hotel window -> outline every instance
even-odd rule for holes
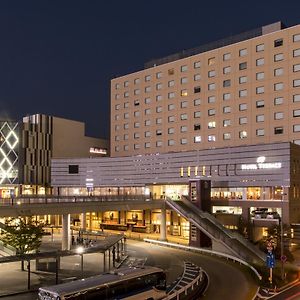
[[[210,116],[215,115],[216,111],[215,109],[209,109],[208,112],[209,117]]]
[[[293,35],[293,42],[297,42],[300,41],[300,34],[297,34]]]
[[[123,138],[124,140],[128,140],[129,136],[128,134],[124,134]]]
[[[181,84],[184,84],[188,82],[188,78],[187,77],[183,77],[182,79],[181,77]]]
[[[156,124],[162,124],[162,118],[157,118],[156,120]]]
[[[275,83],[274,86],[274,91],[284,90],[283,89],[283,83]]]
[[[194,106],[197,106],[201,104],[201,99],[194,99]]]
[[[156,90],[161,90],[162,88],[162,83],[158,83],[157,85],[156,83]]]
[[[256,118],[256,122],[264,122],[265,118],[263,114],[261,115],[257,115]]]
[[[115,141],[120,141],[120,136],[115,136]]]
[[[175,109],[175,105],[173,104],[169,104],[168,107],[169,112],[170,111]]]
[[[216,122],[215,121],[212,121],[208,122],[208,127],[209,129],[217,127],[216,126]]]
[[[175,122],[175,116],[169,116],[168,118],[168,122],[171,123],[171,122]]]
[[[118,94],[116,94],[115,97],[116,101],[118,99],[120,99],[120,95]]]
[[[139,139],[140,137],[140,133],[134,133],[134,139]]]
[[[144,135],[146,136],[144,137],[151,137],[151,132],[150,131],[146,131]]]
[[[265,132],[265,130],[263,129],[257,129],[256,132],[256,136],[264,136]]]
[[[134,149],[140,149],[140,144],[134,144]]]
[[[283,97],[278,97],[274,98],[274,105],[279,105],[283,104]]]
[[[201,87],[199,86],[195,87],[194,88],[194,93],[200,93],[201,91]]]
[[[239,119],[239,123],[240,125],[247,124],[247,117],[240,117]]]
[[[194,139],[195,144],[196,143],[200,143],[201,141],[201,136],[195,136]]]
[[[261,87],[256,87],[256,94],[260,94],[264,93],[264,86],[259,86]]]
[[[156,134],[157,136],[161,136],[162,134],[162,130],[156,130]]]
[[[283,134],[283,127],[275,127],[274,129],[274,133],[275,135],[279,134]]]
[[[188,118],[187,114],[181,114],[180,118],[182,119],[180,120],[187,120]]]
[[[283,58],[283,53],[278,53],[280,54],[275,54],[274,56],[274,60],[275,62],[280,61],[282,61],[284,57]]]
[[[209,71],[208,72],[208,76],[209,78],[214,77],[215,77],[216,73],[216,71],[215,70],[211,70]]]
[[[181,126],[180,131],[181,132],[187,132],[188,130],[187,126]]]
[[[168,134],[174,134],[175,133],[175,129],[173,128],[168,128]]]
[[[140,126],[140,122],[135,122],[134,124],[134,128],[139,128]]]
[[[158,106],[157,108],[156,106],[156,112],[158,113],[162,112],[163,109],[162,106]]]
[[[150,115],[151,113],[151,109],[145,109],[145,115]]]
[[[168,145],[171,146],[175,145],[175,141],[173,140],[168,140]]]
[[[278,68],[274,70],[274,76],[279,76],[283,75],[283,68]]]
[[[296,94],[294,95],[293,96],[293,102],[300,102],[300,94]]]
[[[145,104],[150,104],[151,102],[151,98],[145,98]]]
[[[239,64],[239,70],[243,70],[247,69],[247,62],[243,62]]]
[[[294,125],[293,128],[293,132],[299,132],[300,130],[300,125]]]
[[[259,52],[264,51],[264,44],[258,44],[260,45],[256,45],[256,52]]]
[[[162,101],[163,99],[162,95],[157,95],[156,97],[156,101]]]
[[[120,116],[119,115],[115,115],[115,120],[119,120],[120,118]]]
[[[264,58],[260,58],[256,60],[256,66],[259,66],[264,65]]]
[[[215,103],[216,99],[216,97],[214,96],[209,96],[208,99],[208,103]]]
[[[124,104],[124,108],[129,108],[129,102],[125,102]]]
[[[158,72],[157,74],[156,72],[156,78],[158,79],[162,78],[162,72]]]
[[[223,61],[225,61],[230,60],[231,56],[231,53],[225,53],[223,56]]]
[[[125,128],[123,129],[129,129],[129,124],[127,123],[125,123],[123,127]]]
[[[146,92],[151,92],[151,86],[147,86],[146,88],[145,86],[145,92],[148,93]]]
[[[210,83],[212,84],[208,84],[208,90],[215,90],[216,86],[216,84],[214,83]]]
[[[223,69],[223,74],[229,74],[231,71],[231,67],[229,66],[225,67]]]
[[[274,113],[274,120],[278,120],[283,119],[283,112],[278,112]]]
[[[118,146],[116,146],[115,149],[116,152],[119,152],[120,151],[120,147]]]
[[[146,83],[147,82],[151,80],[151,75],[146,75],[145,78]]]
[[[223,136],[223,140],[230,140],[231,138],[231,134],[229,133],[224,133]]]
[[[174,69],[169,69],[168,71],[168,75],[174,75]]]
[[[145,126],[150,126],[151,124],[151,120],[145,120]]]
[[[168,92],[168,97],[169,99],[174,98],[175,98],[175,93],[174,92],[170,92],[169,94]]]
[[[129,81],[125,81],[124,83],[124,87],[128,87],[129,85]]]
[[[239,105],[239,110],[242,111],[247,110],[247,104],[245,103],[243,103]]]
[[[293,80],[293,87],[299,87],[300,85],[300,79],[297,79]]]
[[[223,108],[223,113],[230,113],[231,111],[231,107],[230,106],[226,106],[224,107]]]
[[[185,88],[184,90],[181,90],[181,96],[184,97],[188,96],[188,92]]]
[[[115,125],[115,131],[121,130],[120,129],[120,125]]]
[[[247,49],[243,49],[239,50],[239,56],[243,56],[247,55]]]
[[[118,105],[115,105],[115,110],[119,110],[120,108],[120,104],[116,104]]]
[[[125,93],[124,91],[124,96],[125,98],[129,97],[129,92],[127,90]]]
[[[168,87],[171,87],[175,85],[175,81],[173,80],[169,81],[168,82]]]
[[[187,65],[183,65],[182,67],[181,65],[181,72],[186,72],[188,69]]]
[[[124,119],[128,119],[129,117],[129,113],[124,113]]]
[[[199,74],[195,74],[194,77],[194,81],[199,81],[201,79],[201,75]]]
[[[247,82],[247,76],[243,76],[239,77],[239,83],[242,84]]]
[[[139,100],[135,100],[134,102],[134,106],[139,106],[140,102],[139,104]]]
[[[264,72],[260,72],[256,73],[256,80],[263,80],[264,78],[264,74],[265,76]]]
[[[256,108],[263,108],[264,106],[264,100],[260,100],[256,101]]]
[[[181,144],[187,144],[187,139],[186,138],[182,138],[181,140]]]
[[[208,64],[209,66],[215,64],[215,57],[210,58],[208,60]]]
[[[140,111],[135,111],[134,114],[135,117],[139,117],[140,115]]]
[[[200,111],[196,111],[195,113],[194,111],[194,118],[200,118],[201,116],[201,112]]]
[[[239,137],[240,139],[244,139],[247,138],[247,132],[245,131],[240,131],[239,133]]]
[[[188,102],[186,101],[182,101],[181,104],[181,108],[185,108],[188,107]]]
[[[223,82],[223,87],[230,87],[231,85],[231,80],[229,79],[225,80]]]
[[[201,62],[199,61],[195,62],[194,63],[194,68],[196,69],[201,67]]]
[[[146,142],[145,144],[145,148],[150,148],[150,142]]]
[[[115,84],[115,89],[120,89],[120,84],[118,83]]]
[[[227,127],[231,125],[231,120],[229,119],[225,119],[227,120],[223,120],[223,127]]]
[[[213,142],[216,141],[216,136],[214,135],[208,135],[208,140],[209,142]]]
[[[129,150],[129,146],[128,145],[124,145],[124,150],[127,151]]]
[[[283,39],[281,38],[282,39],[278,39],[274,41],[274,47],[279,47],[283,45]]]
[[[300,64],[297,64],[293,65],[293,72],[297,72],[300,71]]]
[[[247,90],[246,89],[244,90],[240,90],[239,93],[239,97],[246,97],[247,95]]]
[[[199,124],[194,124],[194,131],[201,130],[201,125]]]
[[[156,144],[157,147],[161,147],[163,143],[161,142],[163,141],[157,141]]]
[[[231,96],[231,94],[229,93],[224,93],[223,96],[223,100],[230,100]]]
[[[300,109],[296,109],[298,110],[293,110],[293,117],[300,117]]]
[[[293,57],[297,57],[300,56],[300,49],[297,49],[293,50]]]
[[[134,95],[139,95],[140,94],[140,90],[139,89],[135,89],[134,91]]]
[[[135,78],[137,79],[134,79],[134,84],[139,84],[140,83],[140,79],[139,78]]]

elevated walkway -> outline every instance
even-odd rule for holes
[[[225,251],[242,259],[249,263],[253,263],[258,264],[264,263],[266,255],[262,252],[255,246],[244,238],[239,234],[231,231],[224,227],[215,217],[208,213],[201,210],[195,206],[186,198],[182,197],[181,201],[174,201],[170,199],[165,199],[168,206],[184,217],[193,224],[210,238],[211,238],[214,250],[219,250],[223,247]]]

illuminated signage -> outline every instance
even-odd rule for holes
[[[255,164],[242,164],[241,167],[242,170],[250,170],[267,169],[279,169],[282,167],[282,163],[281,162],[267,163],[265,162],[266,158],[263,156],[259,157],[258,157]]]
[[[100,148],[96,147],[91,147],[89,152],[91,153],[100,154],[106,155],[107,153],[107,149]]]

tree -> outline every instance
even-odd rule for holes
[[[35,221],[30,217],[27,218],[23,217],[19,217],[17,218],[10,218],[6,219],[4,232],[0,235],[0,239],[5,245],[9,245],[15,248],[17,255],[21,255],[35,251],[37,251],[41,245],[43,233],[44,233],[43,224]],[[22,270],[24,270],[24,265],[22,260]]]

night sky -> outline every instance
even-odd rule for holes
[[[42,113],[86,122],[87,135],[109,138],[109,108],[110,78],[142,69],[144,63],[154,58],[158,58],[252,29],[281,20],[288,26],[300,23],[300,1],[295,0],[281,1],[265,1],[261,0],[241,1],[204,1],[135,0],[61,1],[2,0],[0,4],[0,118],[10,118],[18,120],[27,114]]]

